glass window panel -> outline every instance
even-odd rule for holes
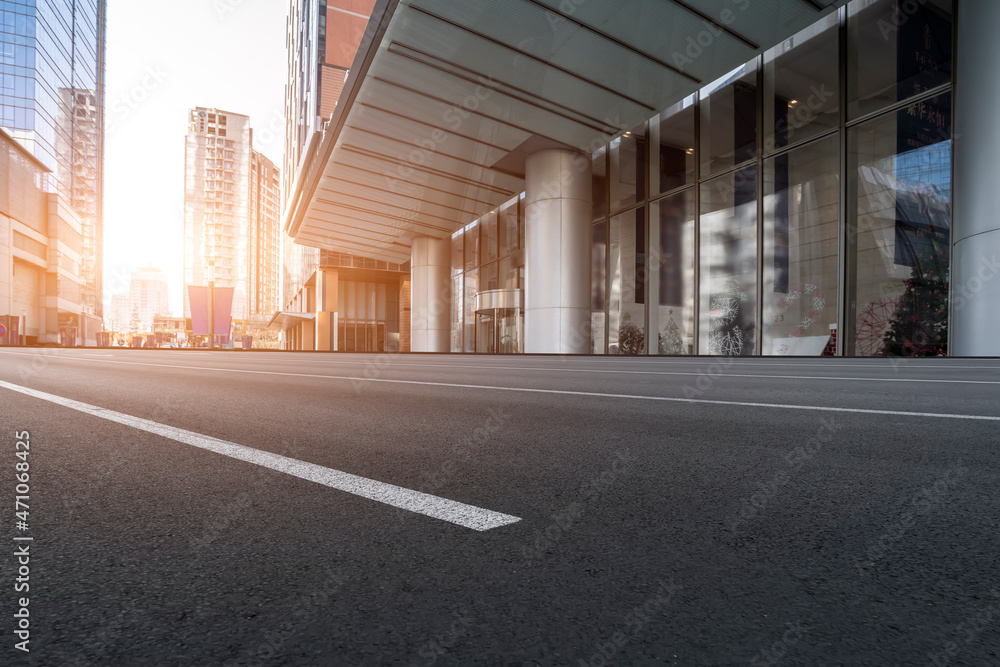
[[[506,256],[518,249],[517,199],[513,199],[503,204],[500,210],[498,224],[499,228],[498,231],[500,239],[500,256]]]
[[[602,147],[592,155],[592,184],[593,216],[594,220],[606,217],[608,211],[607,154],[607,147]]]
[[[515,289],[518,287],[517,282],[517,271],[513,263],[513,258],[508,256],[500,260],[498,269],[500,289]]]
[[[601,220],[593,225],[592,248],[592,269],[591,273],[592,313],[591,331],[592,335],[592,354],[605,354],[607,350],[606,339],[606,313],[607,301],[606,294],[607,224],[606,220]]]
[[[496,261],[483,266],[481,270],[481,291],[494,290],[499,289],[498,276],[498,269]]]
[[[765,153],[818,135],[839,125],[840,90],[839,79],[839,23],[837,14],[833,13],[764,54],[764,111]]]
[[[377,306],[377,286],[373,283],[366,283],[367,311],[367,319],[374,322],[377,318],[378,311]]]
[[[611,142],[609,149],[611,193],[611,212],[619,211],[645,199],[646,161],[646,125],[645,122]]]
[[[477,268],[466,272],[464,276],[464,309],[463,313],[464,325],[464,352],[475,353],[475,298],[478,291],[478,282],[479,272]]]
[[[766,355],[835,356],[838,331],[839,239],[839,136],[832,136],[803,146],[785,154],[766,160],[764,166],[764,225],[762,353]]]
[[[464,305],[463,278],[462,273],[452,277],[452,297],[451,346],[450,351],[455,353],[463,351],[463,323]]]
[[[709,176],[755,158],[757,150],[756,131],[757,127],[756,72],[756,61],[745,65],[702,90],[700,108],[701,118],[700,135],[702,176]]]
[[[951,95],[945,95],[893,112],[851,128],[848,141],[849,175],[847,275],[848,325],[852,327],[845,339],[847,353],[859,356],[929,356],[946,354],[951,210]]]
[[[657,157],[652,162],[650,175],[651,181],[650,188],[653,193],[664,193],[695,182],[695,96],[692,95],[664,111],[650,123],[651,143]]]
[[[608,292],[609,312],[609,354],[636,355],[645,353],[646,328],[645,307],[646,252],[645,209],[641,207],[610,219]]]
[[[701,184],[700,249],[700,314],[699,353],[728,356],[754,355],[755,350],[757,222],[756,197],[756,167],[750,166]]]
[[[478,268],[479,262],[480,227],[478,221],[469,226],[464,229],[465,243],[465,267],[466,271]]]
[[[866,0],[849,5],[848,30],[848,113],[851,118],[859,117],[952,81],[952,28],[954,13],[953,0]]]
[[[690,355],[694,353],[694,325],[695,309],[694,294],[695,264],[695,190],[691,188],[654,202],[650,208],[650,289],[649,330],[657,332],[656,340],[650,340],[650,352],[663,355]]]
[[[387,305],[386,286],[385,284],[377,284],[377,319],[380,321],[386,321],[386,309]]]
[[[481,226],[482,232],[482,255],[480,259],[480,264],[496,260],[498,255],[497,211],[491,211],[482,218]]]
[[[460,230],[452,235],[452,247],[451,254],[452,276],[460,274],[464,269],[463,248],[464,250],[464,235],[463,230]]]

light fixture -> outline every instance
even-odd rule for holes
[[[794,100],[789,100],[788,105],[791,106],[796,105],[798,102],[798,100],[792,99]]]

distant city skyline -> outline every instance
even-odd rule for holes
[[[282,164],[284,133],[284,89],[286,78],[286,3],[269,0],[218,1],[180,0],[164,13],[162,3],[131,0],[110,0],[108,11],[108,51],[104,245],[105,250],[104,297],[127,291],[131,271],[148,264],[163,268],[168,278],[171,312],[179,315],[183,310],[183,246],[184,145],[189,109],[199,106],[212,106],[250,116],[255,148],[277,164]],[[142,29],[155,24],[156,30]]]

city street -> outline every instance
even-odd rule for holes
[[[218,351],[3,348],[0,357],[5,548],[30,534],[30,655],[14,650],[16,557],[4,558],[3,663],[58,665],[642,665],[999,664],[1000,655],[1000,361],[975,359],[667,358],[338,354]],[[15,528],[15,444],[25,430],[30,434],[30,515],[25,531]]]

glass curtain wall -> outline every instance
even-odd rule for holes
[[[592,314],[594,354],[835,355],[946,355],[951,211],[953,0],[856,0],[593,153],[594,192]]]
[[[477,342],[477,330],[476,295],[482,291],[502,289],[515,290],[524,288],[524,194],[509,200],[452,235],[451,263],[452,289],[451,352],[464,352],[473,353],[487,348],[484,341]]]

